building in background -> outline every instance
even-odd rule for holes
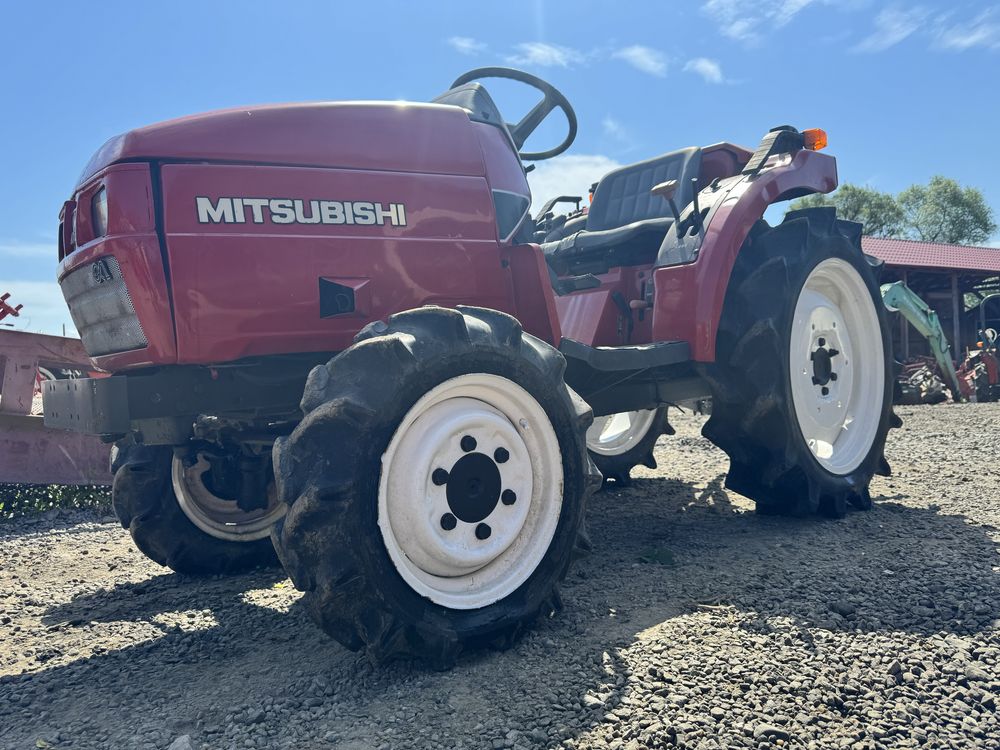
[[[953,358],[961,362],[967,349],[976,347],[983,327],[1000,330],[1000,248],[976,247],[905,240],[864,237],[862,243],[864,251],[886,263],[881,283],[902,280],[930,306],[935,310],[951,344]],[[930,353],[927,342],[900,315],[893,329],[894,356],[902,361]]]

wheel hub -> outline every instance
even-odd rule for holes
[[[884,382],[884,356],[880,324],[873,301],[860,275],[850,264],[838,258],[830,258],[815,266],[801,290],[794,311],[790,355],[793,403],[800,430],[811,452],[824,467],[835,474],[845,474],[854,470],[867,454],[877,432]]]
[[[653,424],[657,411],[652,409],[627,412],[623,412],[595,418],[587,433],[587,448],[600,455],[613,456],[621,455],[631,449],[644,438]]]
[[[493,459],[484,453],[467,453],[455,463],[448,475],[446,486],[446,495],[449,508],[456,518],[467,523],[477,523],[488,517],[495,509],[503,489],[500,471]]]
[[[817,341],[817,348],[813,350],[810,356],[813,368],[812,383],[821,387],[822,396],[828,395],[829,390],[826,386],[831,382],[838,380],[838,375],[833,369],[833,359],[840,354],[839,350],[831,346],[827,348],[827,341],[825,337],[819,337]]]
[[[490,374],[464,375],[441,384],[416,403],[398,429],[384,455],[380,482],[379,523],[387,549],[398,571],[412,587],[435,602],[456,608],[481,608],[523,582],[545,552],[558,520],[562,489],[562,472],[558,443],[545,414],[527,392],[510,381]]]
[[[279,500],[273,480],[267,484],[265,497],[260,499],[260,506],[252,510],[243,510],[237,501],[217,496],[207,485],[205,479],[210,473],[211,467],[207,457],[200,453],[189,456],[178,453],[173,458],[171,475],[174,492],[181,510],[201,530],[214,537],[225,540],[246,542],[266,538],[270,533],[270,528],[287,511],[287,506]]]
[[[423,571],[436,576],[453,577],[471,573],[493,562],[517,539],[527,518],[530,502],[515,502],[518,497],[530,498],[533,482],[529,452],[516,427],[504,415],[483,401],[456,397],[430,407],[414,425],[397,452],[397,461],[403,461],[411,478],[404,496],[389,498],[393,529],[405,555]]]

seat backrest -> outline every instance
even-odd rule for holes
[[[678,209],[682,210],[693,198],[692,178],[698,177],[701,163],[701,148],[689,147],[644,161],[622,167],[606,174],[598,184],[588,211],[587,229],[592,231],[611,229],[647,219],[670,216],[671,212],[666,199],[649,193],[653,186],[668,180],[679,180],[675,199]]]

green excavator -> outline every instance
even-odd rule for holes
[[[927,339],[931,352],[939,367],[956,402],[965,400],[950,350],[949,344],[936,312],[901,280],[893,283],[882,285],[881,290],[884,305],[891,312],[898,312],[922,335]]]

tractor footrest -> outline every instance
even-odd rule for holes
[[[592,347],[568,338],[562,338],[559,349],[567,358],[584,362],[594,370],[607,371],[633,371],[680,364],[690,361],[690,347],[687,341],[671,341],[649,344],[612,347]]]

